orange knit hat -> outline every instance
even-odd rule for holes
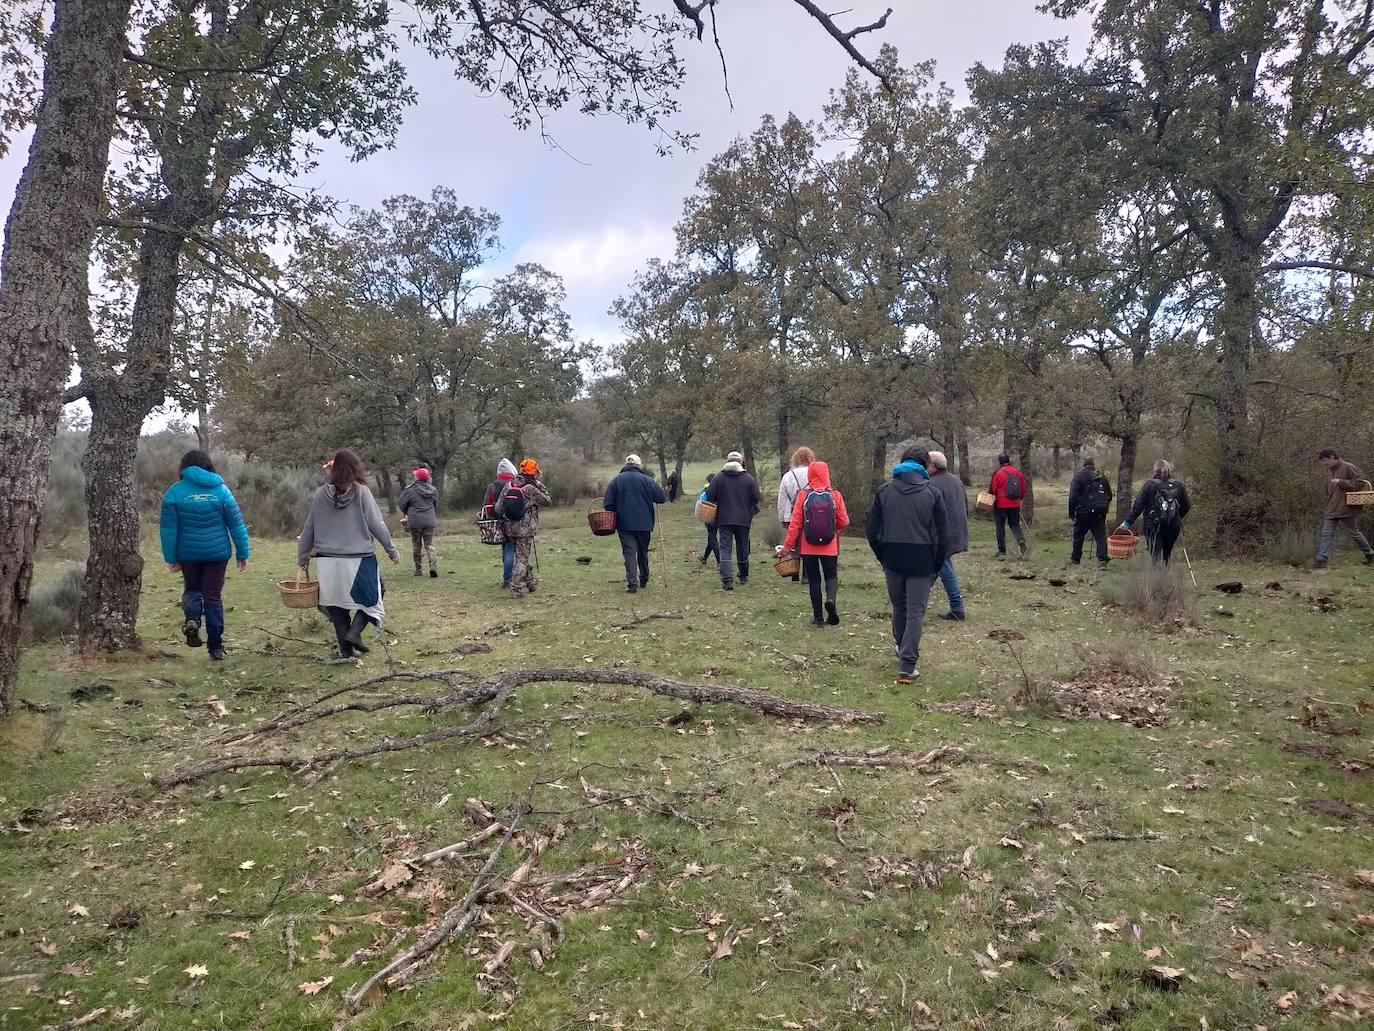
[[[540,467],[534,459],[530,458],[523,459],[518,468],[520,474],[527,476],[538,476],[541,471]]]

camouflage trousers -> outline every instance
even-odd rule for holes
[[[517,537],[511,539],[515,552],[515,560],[510,582],[511,596],[522,597],[537,590],[537,579],[532,562],[532,554],[535,541],[535,537]]]

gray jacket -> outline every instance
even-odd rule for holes
[[[808,466],[802,465],[790,469],[782,475],[779,487],[777,507],[778,519],[785,527],[790,525],[797,498],[808,485]]]
[[[969,547],[968,518],[968,502],[966,490],[958,477],[946,471],[933,473],[930,480],[931,486],[937,489],[945,501],[947,525],[947,542],[950,555],[966,552]]]
[[[399,508],[406,517],[409,528],[415,530],[434,528],[437,524],[437,508],[438,492],[430,483],[417,480],[409,485],[401,492],[398,502]]]
[[[362,485],[354,485],[341,495],[336,495],[333,485],[325,484],[314,494],[298,544],[298,564],[304,566],[312,553],[330,558],[373,554],[373,539],[381,544],[389,556],[395,557],[399,554],[393,542],[376,501],[369,489]]]

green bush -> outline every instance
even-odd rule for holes
[[[85,567],[82,563],[65,566],[55,579],[34,587],[27,610],[27,626],[29,638],[34,641],[50,641],[72,634],[76,631]]]
[[[590,466],[580,459],[569,459],[552,464],[546,471],[545,482],[555,505],[560,506],[571,505],[583,499],[595,496],[597,492],[592,480]]]

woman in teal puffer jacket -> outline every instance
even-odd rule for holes
[[[200,647],[203,620],[209,657],[217,662],[223,659],[224,612],[221,597],[231,554],[236,554],[239,571],[245,570],[250,553],[249,535],[238,504],[206,453],[194,449],[183,456],[180,464],[181,478],[163,495],[160,519],[160,535],[164,560],[172,573],[181,572],[184,583],[182,607],[185,618],[182,629],[189,647]]]

